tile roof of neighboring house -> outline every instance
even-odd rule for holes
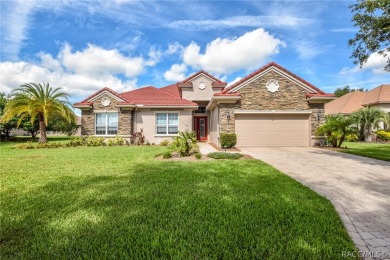
[[[222,93],[226,93],[228,92],[234,88],[248,80],[264,71],[273,66],[281,70],[294,78],[299,81],[317,91],[318,96],[322,96],[323,97],[328,96],[333,98],[334,94],[328,93],[324,93],[324,92],[305,80],[295,74],[294,74],[281,66],[274,62],[271,62],[252,73],[235,83],[226,88],[222,91]]]
[[[202,70],[201,70],[187,78],[180,82],[178,83],[188,83],[193,79],[197,77],[197,76],[201,74],[205,74],[205,75],[213,80],[217,83],[224,84],[226,84],[226,82],[224,82],[215,77],[208,73]]]
[[[366,95],[365,99],[363,101],[363,105],[369,105],[381,103],[390,103],[390,84],[383,84],[367,92]]]
[[[348,114],[356,111],[365,106],[373,105],[381,103],[386,103],[390,104],[390,84],[383,84],[367,92],[363,92],[357,91],[348,93],[337,99],[325,104],[325,114]]]
[[[132,102],[137,105],[156,106],[197,106],[197,104],[195,103],[181,98],[174,89],[173,84],[164,88],[158,88],[151,86],[145,87],[120,94],[121,97]]]
[[[349,114],[358,110],[363,107],[362,105],[363,101],[365,98],[367,93],[366,92],[354,91],[356,92],[351,92],[344,95],[330,102],[325,104],[325,113],[326,115],[333,114]]]

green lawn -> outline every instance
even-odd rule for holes
[[[390,144],[367,143],[366,143],[346,142],[342,144],[342,147],[347,147],[347,149],[343,149],[339,151],[341,151],[347,153],[358,155],[371,158],[387,161],[390,161]]]
[[[239,258],[274,259],[341,259],[343,250],[353,252],[355,248],[330,202],[302,185],[261,161],[253,160],[226,160],[183,162],[159,161],[154,159],[155,154],[163,152],[166,148],[149,146],[139,147],[87,147],[23,150],[10,149],[11,145],[3,143],[0,148],[1,214],[1,236],[0,245],[1,259],[18,258],[38,259],[67,258],[168,258],[187,259],[222,258],[235,259]]]

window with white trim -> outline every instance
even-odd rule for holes
[[[179,114],[177,113],[156,113],[156,134],[159,135],[174,135],[178,134],[178,122]]]
[[[118,113],[116,112],[106,112],[104,113],[96,113],[95,126],[95,134],[98,135],[116,135],[118,132]]]

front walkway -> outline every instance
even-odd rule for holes
[[[206,155],[213,152],[217,152],[217,150],[209,144],[206,142],[198,142],[198,146],[201,154]]]
[[[344,223],[346,228],[359,250],[363,252],[370,252],[379,259],[390,259],[390,163],[373,159],[317,148],[267,147],[259,148],[240,148],[242,152],[266,162],[331,200]]]

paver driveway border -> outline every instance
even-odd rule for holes
[[[248,154],[273,166],[331,201],[358,249],[368,259],[372,258],[379,259],[390,259],[390,166],[389,162],[328,150],[323,148],[301,147],[239,147],[242,153]]]

